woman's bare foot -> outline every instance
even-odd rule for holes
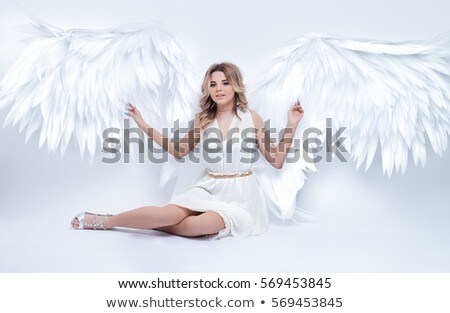
[[[111,214],[96,214],[88,212],[82,212],[73,218],[71,224],[74,229],[85,229],[102,230],[106,230],[111,228],[108,225],[108,218],[112,216]]]

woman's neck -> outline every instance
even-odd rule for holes
[[[217,109],[217,112],[228,112],[233,110],[233,108],[230,108],[226,109]]]
[[[228,101],[230,102],[219,104],[221,105],[217,104],[216,103],[216,107],[217,113],[224,113],[226,114],[231,112],[235,106],[235,104],[234,100]]]

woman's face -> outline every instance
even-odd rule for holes
[[[219,106],[227,106],[231,103],[234,106],[234,100],[235,92],[233,88],[223,72],[219,71],[216,71],[211,74],[210,81],[208,88],[210,94],[213,101]]]

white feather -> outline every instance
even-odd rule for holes
[[[20,122],[20,131],[26,129],[26,140],[40,128],[39,147],[46,143],[49,153],[60,149],[63,154],[72,138],[78,144],[81,157],[86,150],[91,157],[101,150],[102,132],[109,127],[121,127],[128,101],[135,104],[146,119],[155,127],[168,127],[176,119],[187,120],[192,118],[197,106],[195,89],[192,85],[192,67],[184,53],[173,37],[156,24],[122,26],[116,29],[102,30],[85,30],[79,29],[63,30],[34,19],[32,31],[28,28],[31,42],[3,78],[0,93],[0,107],[9,109],[3,126]]]
[[[332,117],[334,126],[347,128],[346,135],[351,143],[350,150],[350,157],[355,160],[358,168],[366,161],[366,171],[371,164],[378,148],[382,157],[383,172],[390,176],[395,171],[405,172],[410,150],[416,166],[419,160],[424,166],[426,159],[426,143],[430,144],[435,153],[440,154],[446,149],[450,130],[450,41],[447,34],[430,41],[421,41],[396,43],[365,40],[352,40],[312,34],[295,40],[282,50],[260,75],[252,88],[250,99],[261,115],[271,119],[271,123],[279,129],[286,123],[285,113],[299,97],[305,110],[305,116],[301,123],[303,127],[316,127],[324,131],[325,117]],[[304,183],[298,179],[312,166],[301,162],[297,172],[283,171],[284,181],[275,188],[269,184],[277,184],[273,174],[261,179],[266,185],[267,190],[284,190],[289,184],[289,189],[300,190]],[[294,215],[295,206],[291,206],[291,211],[282,216]],[[295,199],[296,191],[290,195],[290,199]]]

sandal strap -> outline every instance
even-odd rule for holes
[[[97,214],[89,212],[84,212],[79,220],[79,228],[84,229],[103,230],[107,230],[107,229],[104,224],[105,220],[106,217],[110,217],[114,215],[110,214]],[[91,223],[87,223],[85,220],[86,215],[89,215],[93,215],[93,219]]]

